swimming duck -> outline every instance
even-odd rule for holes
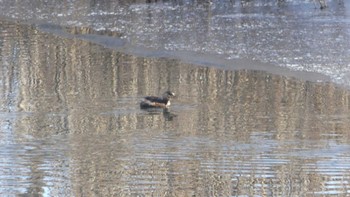
[[[145,97],[141,102],[140,104],[140,108],[143,109],[157,108],[161,108],[165,109],[169,107],[170,105],[170,99],[176,95],[174,93],[170,91],[166,91],[163,95],[162,97],[150,96]]]

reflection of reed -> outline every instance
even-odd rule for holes
[[[238,142],[249,142],[253,132],[271,132],[278,141],[303,138],[322,139],[324,133],[334,132],[338,142],[349,142],[349,92],[331,84],[322,84],[307,82],[257,71],[238,70],[234,71],[188,65],[176,60],[144,58],[123,54],[81,41],[63,39],[37,32],[34,28],[17,26],[13,37],[3,37],[3,49],[0,56],[7,57],[17,56],[1,69],[1,76],[4,82],[0,90],[4,97],[1,101],[3,111],[13,111],[33,112],[34,115],[16,119],[14,132],[26,132],[36,137],[45,136],[66,132],[73,136],[71,143],[74,147],[71,154],[73,165],[73,193],[79,195],[97,194],[93,190],[101,190],[101,195],[108,196],[112,194],[122,193],[128,195],[146,191],[155,195],[170,194],[176,196],[186,195],[190,192],[200,196],[231,195],[264,193],[282,195],[289,191],[287,184],[297,184],[298,189],[291,195],[298,195],[316,185],[320,185],[323,175],[300,171],[295,177],[290,177],[295,169],[300,168],[304,161],[293,161],[286,165],[269,166],[274,178],[259,177],[258,166],[249,158],[237,155],[236,160],[225,161],[228,166],[237,166],[252,162],[250,174],[242,172],[235,173],[236,168],[230,169],[233,174],[229,175],[222,170],[215,170],[215,161],[223,159],[220,150],[214,148],[198,150],[198,155],[190,155],[188,160],[155,160],[151,158],[143,158],[142,162],[133,160],[136,153],[133,133],[139,134],[148,131],[158,134],[170,129],[179,132],[177,137],[203,135],[213,136],[224,142],[229,135]],[[138,110],[138,97],[149,94],[158,94],[168,88],[180,94],[172,109],[178,116],[170,123],[165,123],[163,115],[153,116],[142,115]],[[94,140],[104,135],[106,142],[112,142],[108,135],[109,131],[116,134],[113,139],[118,141],[118,146],[94,145]],[[155,183],[142,191],[131,182],[141,181],[146,176],[151,176],[149,182]],[[213,171],[208,172],[203,170],[203,164],[199,159],[213,162]],[[102,134],[94,138],[80,139],[79,135],[85,133],[91,135]],[[158,150],[145,150],[145,154],[156,155]],[[280,148],[281,154],[290,151],[291,147]],[[98,184],[107,182],[107,188],[101,189]],[[166,147],[163,149],[172,151],[178,147]],[[126,155],[116,155],[121,149]],[[270,187],[271,191],[260,191]],[[176,172],[189,171],[180,175]],[[231,154],[236,155],[241,152],[237,151]],[[92,189],[87,191],[81,187]],[[155,185],[155,189],[148,189]],[[18,54],[13,53],[18,50]]]

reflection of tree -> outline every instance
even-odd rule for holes
[[[13,39],[4,40],[1,54],[6,57],[17,54],[12,63],[4,66],[1,76],[6,82],[1,86],[1,93],[6,96],[2,101],[2,110],[28,112],[33,115],[15,118],[13,133],[27,133],[37,138],[59,134],[67,135],[73,148],[70,154],[74,194],[90,195],[97,191],[106,196],[117,193],[134,194],[140,192],[138,183],[145,180],[150,180],[144,192],[162,195],[168,192],[177,196],[185,195],[190,191],[200,196],[211,195],[233,195],[262,193],[263,188],[267,194],[284,194],[289,192],[288,184],[300,189],[293,192],[304,192],[316,185],[321,185],[325,176],[317,173],[310,174],[309,164],[317,163],[313,159],[298,161],[297,159],[267,167],[273,178],[259,176],[262,170],[259,161],[255,160],[261,153],[253,147],[247,150],[229,149],[234,145],[226,147],[225,154],[220,146],[206,144],[198,140],[200,149],[194,151],[197,155],[185,155],[187,159],[171,158],[153,158],[161,152],[179,153],[183,148],[189,148],[186,143],[179,145],[164,142],[161,147],[152,149],[152,136],[161,136],[175,131],[178,138],[204,136],[214,137],[224,144],[230,141],[227,136],[234,138],[237,143],[250,143],[254,132],[271,132],[275,140],[282,141],[296,139],[323,139],[325,133],[334,132],[334,140],[338,143],[349,142],[347,114],[349,114],[349,95],[347,91],[330,84],[312,83],[266,73],[261,71],[236,70],[226,70],[190,65],[174,60],[136,57],[109,50],[84,41],[63,39],[50,35],[40,33],[34,28],[18,26]],[[179,95],[172,109],[178,115],[170,122],[165,121],[163,114],[154,115],[142,114],[138,109],[138,98],[144,95],[160,93],[167,89],[171,89]],[[43,172],[37,166],[37,162],[32,162],[33,176],[39,178],[37,186],[41,187],[44,177]],[[284,155],[296,146],[278,147],[274,150]],[[74,33],[94,31],[74,29]],[[141,137],[151,142],[138,141]],[[105,188],[100,187],[100,183],[107,183]],[[107,143],[95,143],[97,139]],[[32,191],[42,191],[35,187]],[[223,156],[232,155],[232,159]],[[35,160],[46,160],[39,157]],[[251,155],[243,155],[248,151]],[[295,169],[301,169],[296,174]],[[210,167],[212,171],[206,171]]]

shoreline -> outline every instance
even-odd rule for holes
[[[277,75],[299,79],[305,81],[324,83],[333,83],[342,87],[343,85],[332,82],[330,77],[323,74],[313,72],[293,70],[284,67],[249,59],[225,59],[219,55],[209,54],[200,54],[195,52],[185,51],[166,51],[133,45],[122,39],[114,36],[99,34],[100,33],[89,28],[75,27],[63,27],[59,25],[49,24],[33,24],[42,32],[48,33],[70,39],[78,39],[93,43],[116,51],[130,55],[147,58],[166,58],[170,60],[178,60],[184,63],[202,67],[210,67],[219,69],[232,71],[241,70],[262,71],[270,74]],[[69,33],[64,29],[74,28],[75,33]],[[84,29],[87,33],[76,33],[80,29]],[[87,32],[86,29],[90,29]]]
[[[71,39],[84,40],[120,52],[141,57],[177,59],[183,62],[200,66],[230,70],[258,70],[273,74],[315,82],[331,82],[350,90],[350,73],[349,69],[350,55],[346,41],[349,35],[347,33],[348,3],[332,3],[324,10],[315,9],[314,3],[301,0],[290,2],[277,3],[258,0],[245,4],[230,1],[206,3],[181,1],[177,2],[145,2],[109,1],[92,4],[73,1],[68,6],[58,2],[47,4],[38,1],[30,7],[23,3],[17,4],[5,1],[1,7],[4,12],[1,17],[8,20],[26,24],[53,35],[67,36]],[[325,27],[319,31],[320,26]]]
[[[339,84],[332,81],[330,77],[323,74],[313,72],[293,70],[288,68],[258,61],[259,60],[243,59],[224,59],[218,55],[210,54],[202,54],[186,51],[163,51],[145,47],[132,45],[123,39],[113,36],[109,31],[106,35],[89,27],[65,27],[60,25],[44,23],[33,21],[22,21],[8,18],[0,17],[1,20],[20,25],[31,26],[44,33],[68,39],[76,39],[90,42],[118,52],[138,57],[149,58],[166,58],[170,60],[177,60],[184,63],[196,66],[220,69],[224,70],[233,71],[245,70],[266,72],[267,74],[278,75],[284,77],[290,77],[299,80],[317,83],[330,83],[338,87],[348,90],[350,89],[343,84]],[[66,30],[74,31],[74,33],[69,32]],[[118,32],[112,32],[112,33],[119,34]]]
[[[211,67],[231,71],[242,70],[263,71],[270,74],[296,78],[301,80],[314,82],[327,83],[333,83],[330,77],[319,73],[304,71],[291,70],[291,69],[255,60],[245,59],[224,59],[218,55],[206,54],[200,54],[188,51],[166,51],[133,45],[122,39],[112,36],[101,35],[97,32],[95,32],[91,29],[87,32],[93,32],[88,34],[80,33],[75,33],[73,34],[64,30],[70,28],[52,24],[36,24],[37,28],[41,31],[66,38],[83,40],[100,45],[107,48],[123,53],[139,57],[152,58],[167,58],[170,60],[178,60],[185,63],[203,67]],[[79,27],[73,27],[75,31],[78,29],[84,29]]]

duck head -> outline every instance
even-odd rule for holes
[[[166,91],[163,95],[163,98],[165,98],[169,99],[175,96],[175,93],[174,93],[170,91]]]

